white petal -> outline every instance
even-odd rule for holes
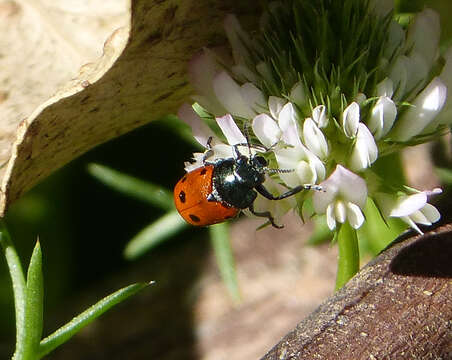
[[[411,220],[418,224],[429,226],[432,224],[421,211],[416,211],[409,216]]]
[[[283,134],[282,138],[288,145],[297,146],[301,146],[301,141],[299,136],[296,117],[296,113],[292,103],[287,103],[281,110],[279,114],[278,119],[279,126]]]
[[[363,224],[364,220],[364,216],[359,206],[348,201],[346,205],[347,209],[347,219],[350,224],[354,229],[358,229]]]
[[[281,111],[284,106],[287,102],[287,100],[279,97],[274,96],[270,96],[268,100],[268,107],[271,115],[274,119],[278,119],[280,111]]]
[[[352,203],[356,204],[363,209],[366,203],[367,195],[367,188],[366,183],[362,178],[340,165],[337,165],[335,171],[331,174],[327,180],[323,181],[320,185],[324,191],[315,192],[313,196],[313,204],[314,208],[317,213],[324,213],[328,205],[333,202],[335,198],[341,198]]]
[[[439,15],[431,9],[425,8],[422,12],[418,13],[414,19],[413,23],[408,27],[406,46],[414,52],[417,52],[425,57],[428,67],[432,65],[438,54],[438,47],[440,35],[440,22]]]
[[[424,207],[427,202],[427,196],[425,192],[414,194],[409,196],[405,196],[399,199],[390,213],[390,216],[395,217],[399,217],[408,216]]]
[[[384,80],[377,84],[376,89],[377,95],[386,97],[391,98],[393,94],[393,83],[391,79],[389,78],[385,78]]]
[[[193,109],[191,105],[184,103],[180,108],[178,112],[178,117],[186,123],[191,127],[193,136],[200,144],[206,148],[209,137],[216,139],[216,137],[212,131],[202,120]]]
[[[328,124],[328,119],[326,115],[326,106],[322,105],[318,105],[320,106],[315,107],[312,112],[312,118],[319,128],[323,128],[327,126]]]
[[[375,141],[372,135],[368,129],[363,123],[359,123],[358,130],[355,143],[350,159],[350,166],[352,170],[356,171],[360,171],[367,168],[377,159],[378,155],[378,149],[376,145]]]
[[[259,113],[265,109],[266,105],[266,100],[263,94],[254,84],[250,83],[246,83],[241,86],[241,93],[242,97],[247,104],[255,111]]]
[[[326,171],[324,163],[313,153],[310,150],[306,149],[305,152],[307,161],[308,161],[313,171],[316,175],[315,179],[313,179],[311,183],[317,183],[324,180],[326,173]]]
[[[405,93],[406,89],[406,85],[408,76],[407,72],[408,64],[408,58],[404,55],[399,55],[395,61],[390,72],[389,78],[392,80],[394,88],[396,92],[392,96],[393,99],[398,100],[402,98]]]
[[[213,88],[216,96],[221,103],[231,115],[250,119],[254,117],[255,113],[251,108],[249,104],[248,105],[243,97],[242,98],[241,88],[231,77],[231,76],[224,71],[223,71],[216,75],[213,81]]]
[[[227,140],[230,145],[238,144],[242,144],[246,143],[246,139],[234,121],[231,114],[224,115],[226,116],[216,118],[217,123],[221,129]]]
[[[327,225],[330,230],[334,230],[336,226],[336,222],[334,214],[334,203],[333,205],[332,203],[328,205],[326,209],[326,215]]]
[[[334,210],[334,214],[336,221],[340,223],[344,223],[346,221],[347,217],[347,210],[344,202],[340,200],[339,200],[335,202]]]
[[[438,77],[435,77],[425,89],[417,96],[413,102],[413,106],[410,106],[403,114],[396,124],[393,132],[391,136],[394,140],[401,141],[406,141],[421,133],[424,128],[430,123],[441,110],[445,102],[447,94],[447,88]]]
[[[407,74],[408,74],[406,86],[406,92],[410,92],[413,91],[418,92],[425,84],[425,80],[427,77],[430,70],[431,70],[424,57],[420,54],[416,52],[412,52],[407,59]]]
[[[254,134],[255,134],[262,144],[268,147],[271,147],[279,141],[282,134],[277,123],[270,116],[266,114],[261,114],[256,116],[253,120],[252,126]]]
[[[309,162],[305,161],[300,161],[297,165],[295,172],[298,177],[298,184],[296,185],[309,184],[313,184],[317,182],[317,175],[314,167]]]
[[[376,140],[380,139],[386,135],[392,127],[395,120],[397,114],[397,110],[396,106],[393,101],[389,98],[385,96],[381,96],[376,103],[372,109],[368,125],[369,126],[369,130],[373,133]]]
[[[441,215],[439,211],[432,205],[428,203],[420,210],[427,219],[432,223],[434,223],[438,221],[441,217]]]
[[[358,129],[358,125],[360,118],[360,112],[359,105],[355,102],[353,102],[344,110],[342,118],[342,124],[344,132],[347,137],[352,138],[356,135]]]
[[[385,58],[391,59],[396,51],[400,48],[405,41],[405,31],[400,24],[396,20],[392,20],[389,25],[389,34],[388,39],[384,53]]]
[[[237,64],[245,64],[250,57],[248,49],[246,45],[251,43],[247,33],[242,29],[240,24],[238,20],[235,15],[230,14],[225,17],[224,24],[225,31],[233,51],[234,62]]]
[[[304,85],[300,82],[297,82],[293,87],[290,92],[290,96],[289,96],[291,101],[301,108],[302,107],[306,106],[308,103],[308,99],[305,93]]]
[[[304,142],[308,149],[320,158],[325,159],[328,154],[328,146],[325,137],[322,132],[317,126],[315,122],[311,118],[307,118],[304,122],[303,127],[303,136]]]

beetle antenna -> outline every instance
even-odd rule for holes
[[[244,124],[244,128],[245,136],[247,144],[249,154],[249,158],[251,158],[252,155],[251,150],[250,138],[249,134],[248,125],[248,121],[245,121]]]
[[[269,168],[265,167],[263,170],[268,173],[289,173],[295,171],[295,169],[285,169],[273,168]]]

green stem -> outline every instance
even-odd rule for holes
[[[20,260],[11,240],[9,233],[3,220],[0,219],[0,243],[6,259],[12,283],[15,307],[16,325],[16,351],[13,359],[20,360],[16,355],[22,353],[22,349],[25,342],[25,326],[24,322],[26,293],[26,285],[25,278]]]
[[[232,299],[236,304],[240,303],[241,299],[235,267],[235,263],[229,237],[229,225],[225,223],[214,225],[209,227],[211,241],[221,276],[230,294]]]
[[[354,229],[346,222],[340,226],[337,235],[337,240],[339,252],[337,275],[335,289],[338,290],[352,278],[359,270],[359,255],[358,240],[356,230]]]

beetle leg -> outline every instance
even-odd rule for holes
[[[211,145],[213,138],[214,137],[210,136],[207,141],[206,146],[208,150],[204,153],[203,158],[202,160],[204,165],[207,165],[211,163],[206,162],[208,161],[206,160],[214,155],[214,151],[212,149],[212,145]]]
[[[256,216],[261,217],[266,217],[269,221],[273,227],[280,229],[284,227],[284,225],[277,225],[274,221],[274,219],[272,215],[269,211],[259,212],[255,211],[253,204],[251,204],[248,209],[250,210],[250,212]]]

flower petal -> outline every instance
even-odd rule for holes
[[[391,135],[391,138],[398,141],[408,141],[413,137],[421,133],[424,128],[430,123],[441,110],[445,102],[447,94],[447,88],[438,77],[435,77],[425,89],[417,96],[413,102],[413,106],[409,107],[403,114],[401,118],[397,122]]]
[[[347,209],[347,217],[348,221],[350,224],[354,229],[358,229],[363,223],[365,218],[359,206],[348,201],[346,205]]]
[[[320,105],[316,107],[315,107],[312,112],[312,118],[319,128],[323,128],[327,126],[328,124],[328,119],[326,115],[326,106],[324,105]]]
[[[372,135],[368,129],[363,123],[358,123],[358,131],[356,136],[356,140],[350,159],[350,169],[356,171],[360,171],[367,168],[377,159],[378,155],[378,149],[374,139]]]
[[[421,54],[425,59],[429,69],[438,55],[438,49],[440,34],[440,21],[438,13],[431,9],[425,8],[424,10],[416,15],[413,22],[408,28],[407,35],[406,47],[412,51]]]
[[[355,102],[353,102],[344,110],[342,118],[342,124],[345,135],[350,138],[353,138],[356,134],[358,130],[358,125],[360,118],[360,110],[359,105]]]
[[[334,210],[334,214],[336,221],[342,224],[347,220],[347,210],[345,204],[342,200],[339,200],[335,202]]]
[[[290,97],[291,102],[295,103],[297,106],[301,108],[309,104],[308,99],[306,95],[304,86],[302,82],[297,82],[293,87],[290,92],[289,99]]]
[[[226,114],[225,116],[216,118],[217,123],[221,129],[227,140],[230,145],[241,144],[246,143],[246,139],[234,121],[230,114]]]
[[[334,214],[334,205],[332,202],[330,205],[329,203],[326,209],[326,217],[327,225],[330,230],[334,230],[336,227],[336,222]]]
[[[368,123],[369,129],[374,135],[375,139],[378,140],[386,135],[392,127],[396,117],[397,113],[397,109],[395,104],[390,98],[385,96],[381,96],[376,103],[372,109],[371,112],[370,118]]]
[[[222,71],[214,77],[213,84],[213,88],[216,96],[221,103],[231,115],[251,119],[256,114],[246,102],[242,95],[241,87],[233,80],[231,76],[224,71]]]
[[[296,113],[292,103],[289,102],[282,108],[279,114],[278,119],[279,126],[283,134],[282,138],[286,144],[294,146],[301,146],[301,142],[298,130],[296,117]]]
[[[427,202],[427,196],[425,192],[422,192],[408,196],[401,197],[396,203],[391,211],[389,215],[392,217],[399,217],[408,216],[424,207]]]
[[[243,64],[247,63],[250,56],[247,46],[251,43],[247,33],[242,29],[240,23],[235,15],[230,14],[225,17],[224,24],[225,32],[232,49],[235,64]]]
[[[386,97],[391,98],[393,94],[393,83],[391,79],[390,78],[386,78],[376,85],[376,89],[377,95],[384,97]]]
[[[278,119],[280,111],[281,111],[284,106],[287,102],[287,100],[279,97],[274,96],[270,96],[268,100],[268,107],[271,115],[274,119]]]
[[[258,113],[263,111],[266,106],[266,100],[263,94],[254,84],[250,83],[246,83],[241,86],[241,95],[244,100],[252,109]]]
[[[252,127],[254,133],[263,145],[270,147],[277,143],[280,140],[282,133],[276,121],[272,119],[269,115],[265,114],[261,114],[256,116],[253,120]]]
[[[191,105],[184,103],[179,109],[178,113],[178,117],[186,123],[191,127],[193,136],[203,147],[207,148],[207,142],[210,136],[211,137],[216,140],[216,137],[212,131],[202,120],[193,109]]]
[[[420,210],[424,215],[431,223],[435,223],[436,222],[441,218],[441,214],[440,213],[435,206],[432,205],[428,203]]]
[[[321,159],[325,159],[328,154],[328,145],[325,137],[322,132],[317,126],[315,122],[311,118],[307,118],[304,122],[303,127],[303,139],[306,146],[311,151]]]
[[[320,184],[320,185],[326,189],[332,186],[336,188],[342,198],[357,205],[363,209],[366,203],[367,197],[367,186],[365,181],[360,177],[351,171],[341,165],[337,165],[335,170],[326,181]],[[330,181],[327,183],[328,179]]]

